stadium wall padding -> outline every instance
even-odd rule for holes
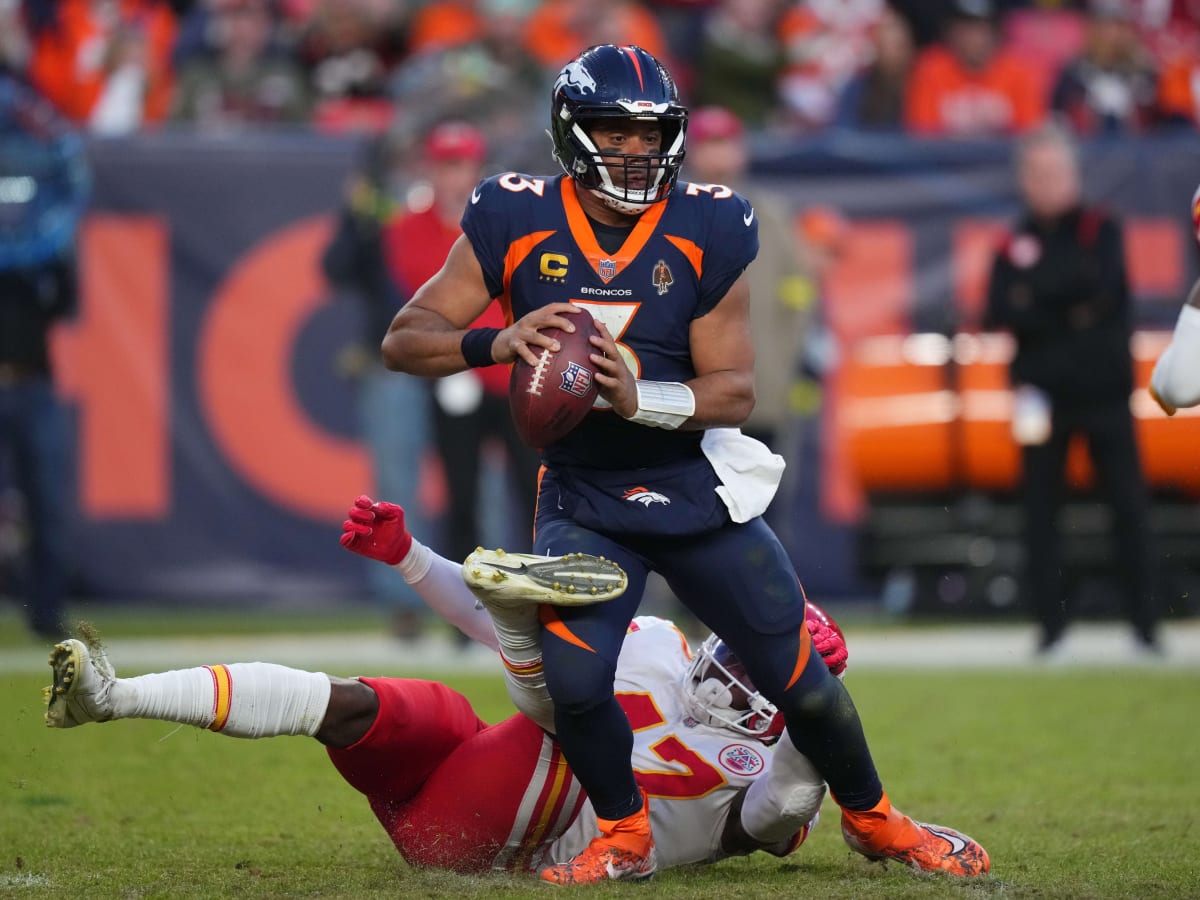
[[[91,597],[209,603],[259,597],[263,602],[334,603],[364,592],[363,566],[336,543],[344,509],[357,493],[371,490],[367,454],[356,434],[353,385],[339,374],[334,360],[360,327],[354,303],[336,296],[320,275],[319,257],[360,147],[354,140],[295,134],[211,137],[166,133],[90,144],[94,194],[80,234],[81,314],[56,337],[56,359],[77,442],[76,491],[78,514],[76,590]],[[768,191],[795,211],[815,202],[838,207],[853,223],[846,250],[825,291],[826,317],[842,343],[873,334],[970,328],[979,313],[991,248],[1016,210],[1008,143],[944,143],[833,134],[787,147],[765,138],[756,143],[751,188]],[[1083,148],[1089,196],[1124,216],[1140,322],[1169,329],[1196,267],[1187,206],[1200,174],[1200,140],[1188,135],[1098,142]],[[809,546],[844,535],[851,512],[823,502],[824,516],[805,518],[805,533],[788,537]],[[811,461],[788,481],[796,495],[813,494],[815,484],[837,485]],[[844,565],[829,571],[825,593],[848,587],[852,567]]]

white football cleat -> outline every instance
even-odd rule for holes
[[[614,561],[581,553],[552,557],[477,548],[465,561],[462,568],[464,581],[485,606],[511,609],[543,603],[564,606],[579,606],[593,604],[621,596],[627,588],[627,575]]]
[[[53,672],[53,684],[43,689],[43,695],[47,701],[45,719],[47,726],[55,728],[69,728],[92,722],[102,722],[113,718],[114,706],[111,695],[116,675],[103,650],[99,647],[89,648],[82,640],[68,639],[56,644],[48,659]]]

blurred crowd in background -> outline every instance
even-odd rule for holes
[[[482,123],[495,141],[524,140],[532,118],[540,125],[549,78],[580,49],[600,42],[638,43],[667,63],[690,105],[716,104],[729,108],[752,129],[799,136],[832,127],[903,130],[924,135],[1005,135],[1026,129],[1055,111],[1085,134],[1196,126],[1200,119],[1200,0],[758,0],[99,0],[0,0],[0,64],[27,78],[73,120],[96,134],[121,134],[180,121],[215,130],[289,122],[327,131],[384,130],[397,123],[420,133],[431,116],[467,118]]]

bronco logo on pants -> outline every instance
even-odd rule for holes
[[[638,486],[626,490],[623,494],[624,499],[641,503],[645,506],[648,507],[656,503],[667,505],[671,503],[670,499],[661,493],[651,490],[643,486]]]

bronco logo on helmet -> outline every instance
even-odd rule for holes
[[[572,61],[565,66],[555,84],[554,89],[557,92],[561,86],[568,85],[577,88],[584,93],[594,93],[597,86],[596,82],[579,59]]]

